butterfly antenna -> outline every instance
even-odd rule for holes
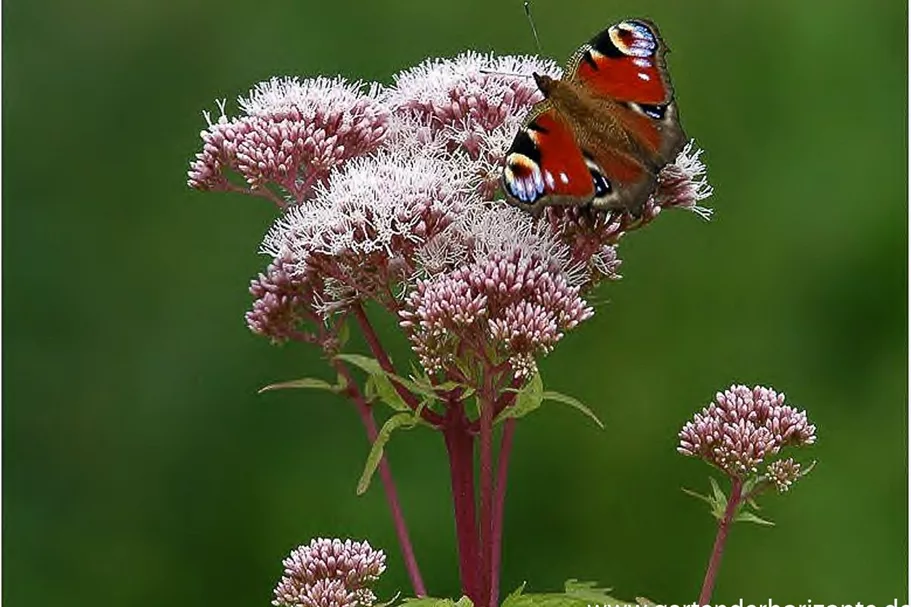
[[[530,1],[526,0],[524,3],[524,9],[532,31],[535,41],[537,49],[539,55],[543,54],[539,38],[534,21],[532,15],[530,7]]]
[[[530,8],[530,1],[526,0],[524,3],[524,9],[532,30],[535,40],[538,54],[542,54],[541,46],[536,28],[532,16]],[[491,74],[514,77],[527,78],[533,78],[532,74],[494,70],[483,68],[479,72],[486,74]]]

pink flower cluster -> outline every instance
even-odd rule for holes
[[[686,207],[707,215],[696,203],[711,193],[699,155],[690,145],[659,175],[660,186],[641,219],[583,209],[549,208],[542,218],[533,218],[495,199],[504,154],[529,108],[542,98],[532,78],[521,76],[536,72],[558,77],[561,71],[553,62],[525,56],[497,56],[468,52],[451,59],[433,59],[395,75],[392,87],[348,82],[341,78],[271,79],[238,100],[241,116],[229,119],[220,103],[221,116],[202,132],[203,147],[190,164],[189,186],[204,190],[235,190],[266,197],[284,210],[264,239],[262,250],[274,261],[250,286],[255,301],[246,318],[251,329],[276,341],[307,338],[306,325],[346,310],[355,300],[374,299],[401,319],[422,362],[434,371],[466,349],[485,350],[484,339],[519,374],[532,372],[536,358],[548,353],[566,332],[593,314],[581,295],[603,279],[619,279],[616,246],[621,235],[655,217],[662,207]]]
[[[188,174],[188,186],[203,190],[220,190],[239,189],[229,181],[229,170],[239,174],[253,192],[270,195],[262,189],[272,184],[295,204],[309,197],[315,185],[323,183],[334,169],[348,159],[374,151],[385,139],[389,125],[389,110],[378,98],[379,87],[371,86],[365,92],[361,83],[349,83],[341,78],[331,79],[323,78],[301,81],[295,78],[274,78],[253,88],[248,97],[237,100],[245,115],[229,120],[224,114],[224,103],[220,107],[222,114],[214,124],[206,115],[210,127],[200,133],[204,147],[191,164]]]
[[[499,173],[504,155],[528,109],[543,98],[529,74],[536,72],[559,77],[561,70],[554,62],[529,56],[503,56],[466,52],[453,59],[429,59],[417,66],[403,71],[394,77],[395,86],[388,92],[386,99],[403,128],[398,133],[405,138],[438,145],[448,152],[463,151],[473,162],[482,195],[490,198],[498,188]]]
[[[815,442],[815,427],[809,423],[806,413],[785,404],[785,395],[768,388],[757,386],[752,389],[742,385],[732,385],[729,389],[716,395],[715,401],[698,413],[680,430],[678,451],[685,455],[698,457],[714,465],[731,476],[741,478],[757,473],[758,467],[765,459],[778,453],[782,447],[808,445]],[[780,464],[771,472],[786,481],[789,477],[789,465]]]
[[[401,312],[401,325],[407,330],[423,366],[430,371],[441,371],[461,354],[470,358],[493,349],[496,365],[507,360],[517,377],[533,374],[536,369],[535,358],[552,350],[563,334],[591,316],[593,311],[579,295],[579,287],[570,285],[561,269],[540,256],[516,249],[508,253],[495,253],[449,272],[417,283],[415,290],[410,293]]]
[[[318,538],[311,541],[309,545],[299,547],[283,560],[284,574],[275,589],[272,604],[278,607],[370,607],[377,599],[368,586],[374,583],[385,570],[385,553],[371,549],[370,543],[347,540]]]
[[[301,330],[302,323],[310,317],[315,306],[313,282],[319,283],[319,276],[312,273],[305,274],[297,273],[288,255],[275,258],[273,262],[251,282],[249,290],[255,299],[252,309],[246,313],[245,317],[248,327],[255,333],[268,337],[276,344],[304,335]]]
[[[318,186],[313,200],[290,210],[277,221],[264,240],[263,250],[276,257],[283,256],[293,260],[298,275],[312,274],[321,277],[326,288],[317,295],[324,305],[314,311],[323,316],[339,309],[354,298],[376,298],[392,306],[390,287],[407,279],[415,270],[415,252],[422,244],[450,226],[467,207],[478,202],[471,180],[458,165],[413,150],[396,154],[384,151],[374,156],[350,161],[343,169],[333,173],[326,186]]]
[[[802,474],[801,465],[790,458],[776,461],[768,465],[766,476],[775,486],[779,492],[787,492],[791,486]]]

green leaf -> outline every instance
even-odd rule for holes
[[[687,489],[689,488],[682,487],[681,490],[688,495],[699,499],[706,502],[711,506],[715,505],[713,499],[708,496],[699,493],[693,490]]]
[[[590,603],[599,603],[603,605],[606,601],[615,602],[607,593],[612,589],[608,588],[599,588],[596,582],[585,582],[572,579],[565,581],[565,593],[570,596],[584,599]]]
[[[336,386],[338,392],[343,392],[349,387],[348,380],[343,374],[337,372],[337,382]]]
[[[463,388],[468,389],[468,387],[463,384],[459,382],[451,381],[446,381],[438,384],[434,386],[435,390],[444,392],[453,390],[457,388]]]
[[[349,340],[350,336],[350,329],[349,325],[347,321],[343,321],[338,328],[337,335],[338,345],[339,349],[343,349]]]
[[[372,607],[389,607],[399,599],[401,592],[397,592],[390,600],[383,602],[374,603]]]
[[[463,596],[457,601],[447,598],[424,597],[416,598],[408,598],[404,599],[404,605],[411,607],[473,607],[473,604],[467,596]]]
[[[602,429],[604,429],[604,425],[598,417],[585,405],[580,401],[570,396],[557,392],[549,391],[543,393],[543,400],[548,401],[552,401],[566,404],[576,409],[591,419]]]
[[[539,374],[536,373],[527,384],[518,390],[515,403],[511,406],[504,409],[495,419],[495,423],[512,418],[521,418],[540,407],[544,397],[543,386],[543,382]]]
[[[569,405],[587,416],[603,430],[604,425],[591,409],[575,398],[558,392],[543,390],[543,381],[540,375],[536,373],[527,384],[517,391],[516,403],[502,411],[495,420],[496,423],[512,418],[521,418],[539,408],[544,401],[550,401]]]
[[[515,596],[511,595],[502,603],[502,607],[591,607],[595,604],[587,598],[559,593],[550,593],[546,594],[523,594]],[[597,604],[606,605],[617,605],[630,604],[630,601],[622,601],[605,594],[598,597]]]
[[[519,596],[523,593],[527,582],[523,582],[520,586],[506,597],[504,603],[509,600]]]
[[[717,482],[713,477],[709,477],[710,482],[714,498],[715,503],[727,503],[727,497]]]
[[[357,354],[338,354],[333,358],[347,362],[361,369],[371,375],[385,374],[385,373],[377,360],[373,358]]]
[[[767,526],[775,526],[774,522],[762,518],[750,511],[744,510],[737,515],[734,519],[735,522],[750,522]]]
[[[365,397],[372,402],[377,397],[394,410],[402,412],[410,411],[410,408],[389,380],[391,376],[404,385],[411,383],[383,370],[378,361],[373,358],[357,354],[337,354],[335,358],[353,365],[363,370],[369,375],[365,386]]]
[[[369,376],[365,385],[365,392],[369,399],[374,395],[394,410],[401,412],[409,412],[410,408],[392,384],[388,377],[382,373]]]
[[[741,490],[741,495],[748,495],[761,483],[767,482],[767,479],[763,476],[751,476],[744,481]]]
[[[802,477],[808,474],[815,468],[817,464],[817,460],[813,460],[810,464],[809,466],[799,472],[799,477]]]
[[[364,470],[360,479],[357,485],[357,494],[361,495],[365,493],[384,453],[384,448],[394,431],[403,427],[409,428],[414,426],[419,418],[417,418],[412,413],[396,413],[386,421],[380,430],[372,446],[366,462]]]
[[[323,380],[315,378],[303,378],[301,379],[293,380],[271,384],[260,389],[257,393],[262,393],[267,391],[283,389],[315,389],[336,392],[343,388],[339,386],[333,385]]]
[[[709,504],[712,516],[718,520],[722,519],[727,506],[727,498],[723,491],[714,478],[709,477],[712,490],[712,496],[704,495],[686,488],[682,488],[683,492],[693,497],[695,497]]]
[[[414,394],[427,396],[438,400],[439,398],[428,377],[414,381],[384,370],[376,359],[358,354],[337,354],[335,358],[351,364],[361,369],[373,377],[380,396],[385,393],[392,398],[390,391],[395,392],[393,385],[387,389],[381,385],[381,376],[388,383],[392,381],[399,384]],[[401,400],[396,391],[394,399]]]
[[[506,598],[501,607],[590,607],[595,604],[606,605],[629,604],[629,601],[618,600],[608,594],[609,590],[598,587],[594,582],[580,582],[572,579],[565,582],[565,593],[524,594],[524,584]]]

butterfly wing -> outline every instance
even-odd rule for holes
[[[629,19],[618,23],[604,30],[577,51],[567,66],[564,80],[588,92],[591,97],[613,102],[604,106],[622,126],[635,145],[634,155],[641,155],[644,162],[657,170],[673,160],[684,144],[685,136],[680,124],[665,60],[666,48],[655,25],[647,20]]]
[[[593,179],[591,161],[585,158],[568,123],[554,108],[549,100],[535,104],[506,154],[502,178],[503,189],[510,202],[533,213],[539,212],[542,207],[548,205],[583,205],[592,201],[598,193],[598,182]]]
[[[655,25],[643,20],[626,20],[612,26],[596,36],[572,57],[561,81],[535,74],[535,81],[547,100],[535,106],[507,153],[502,182],[509,201],[534,213],[547,205],[591,205],[597,208],[627,210],[637,214],[657,185],[657,174],[682,149],[684,138],[673,100],[673,92],[664,62],[665,48]]]

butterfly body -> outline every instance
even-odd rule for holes
[[[534,78],[545,99],[533,107],[506,155],[502,181],[504,192],[511,203],[536,213],[547,205],[590,205],[596,208],[625,210],[637,214],[656,186],[658,172],[677,155],[684,142],[663,57],[665,49],[654,25],[643,20],[626,20],[606,29],[576,52],[560,80],[536,73]]]

